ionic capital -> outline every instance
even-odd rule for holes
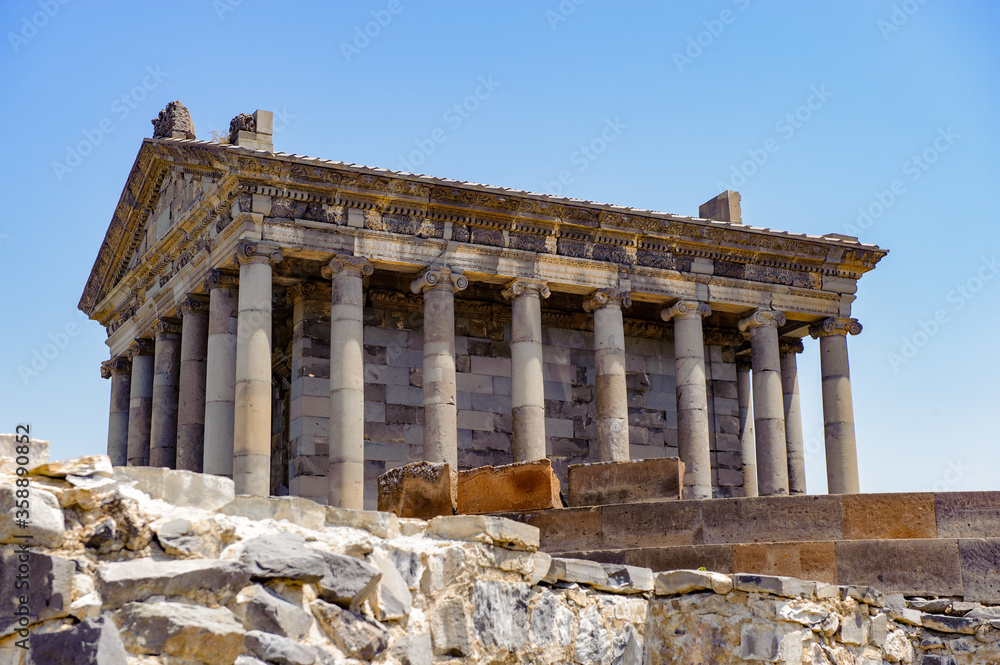
[[[455,291],[459,291],[468,287],[468,279],[459,272],[455,271],[447,266],[441,266],[437,267],[429,268],[411,283],[411,291],[416,294],[423,293],[426,289],[447,287],[451,288]]]
[[[811,326],[809,330],[811,337],[816,338],[832,335],[859,335],[862,331],[862,326],[856,319],[850,318],[830,317],[818,323]]]
[[[258,263],[267,262],[273,265],[281,261],[283,257],[281,249],[275,245],[268,243],[254,241],[245,239],[241,239],[237,245],[235,256],[237,263],[241,265],[245,263]]]
[[[754,328],[768,326],[773,327],[777,327],[785,324],[786,318],[784,314],[778,310],[766,309],[762,308],[755,311],[754,313],[738,322],[738,327],[740,331],[744,331]]]
[[[101,376],[105,379],[111,378],[113,374],[130,373],[132,364],[130,359],[126,356],[116,356],[101,363]]]
[[[321,270],[322,276],[327,279],[332,279],[343,274],[360,278],[373,274],[373,266],[367,258],[350,255],[337,255],[325,266]]]
[[[794,353],[796,354],[803,353],[804,347],[802,339],[784,338],[779,338],[779,351],[781,354]]]
[[[182,330],[182,325],[177,319],[159,319],[152,325],[152,332],[157,336],[171,334],[181,335]]]
[[[129,360],[133,361],[136,356],[154,355],[155,347],[153,342],[151,339],[143,338],[137,338],[129,345],[127,353]]]
[[[217,269],[213,269],[208,271],[207,275],[204,281],[204,288],[209,291],[214,288],[233,288],[238,286],[238,275],[233,272]]]
[[[526,293],[535,293],[540,298],[544,299],[549,297],[551,292],[546,282],[539,280],[519,278],[509,282],[501,293],[504,298],[511,300]]]
[[[194,311],[197,312],[208,312],[209,308],[209,300],[204,296],[191,294],[187,296],[181,303],[179,306],[179,312],[182,317],[188,312]]]
[[[660,314],[663,321],[668,321],[672,318],[692,318],[698,316],[703,318],[711,314],[711,308],[707,304],[692,300],[680,300],[670,307],[662,310]]]
[[[583,307],[586,312],[592,312],[596,310],[608,307],[627,308],[632,304],[630,295],[627,290],[614,288],[607,288],[594,291],[589,298],[584,301]]]

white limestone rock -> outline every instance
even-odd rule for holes
[[[120,483],[133,485],[154,499],[165,501],[179,507],[192,507],[210,511],[217,510],[230,503],[235,499],[235,487],[232,479],[208,474],[201,474],[189,471],[154,467],[123,466],[114,468],[114,476]]]
[[[727,594],[733,589],[733,581],[730,575],[710,571],[690,570],[681,570],[661,572],[656,575],[655,586],[654,590],[655,594],[664,596],[685,594],[703,590],[711,590],[718,594]]]
[[[49,461],[50,445],[48,441],[29,438],[26,443],[20,435],[4,433],[0,435],[0,474],[7,474],[14,475],[18,467],[23,465],[28,471]],[[18,463],[19,459],[23,464]]]
[[[30,471],[29,475],[61,479],[70,476],[87,478],[92,477],[112,477],[114,473],[110,458],[106,455],[91,455],[65,460],[50,462],[36,467]]]
[[[327,637],[350,656],[364,660],[371,660],[388,647],[388,632],[382,624],[349,610],[345,610],[334,604],[328,603],[320,598],[311,603],[312,611]]]
[[[377,550],[371,554],[371,560],[381,573],[381,578],[377,584],[373,606],[375,617],[381,621],[395,621],[405,618],[409,613],[412,607],[412,595],[405,580],[399,572],[393,560],[384,551]]]
[[[65,518],[58,500],[51,492],[31,486],[19,488],[13,481],[0,485],[0,543],[11,544],[29,542],[28,540],[18,536],[30,536],[29,544],[56,548],[62,545],[65,535]]]
[[[428,524],[428,533],[433,536],[444,539],[484,543],[515,550],[535,551],[539,548],[540,530],[536,527],[500,517],[481,515],[455,515],[434,517]]]
[[[255,520],[287,520],[292,523],[307,528],[317,530],[322,529],[326,523],[326,507],[308,499],[290,496],[276,497],[258,497],[241,495],[234,498],[227,504],[219,508],[219,512],[230,515],[240,516]]]
[[[325,509],[326,513],[325,522],[326,526],[346,526],[365,530],[380,538],[388,539],[396,538],[400,533],[399,519],[394,513],[382,511],[360,510],[327,506]]]

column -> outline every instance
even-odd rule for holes
[[[738,401],[741,460],[743,476],[745,497],[758,497],[758,490],[756,462],[755,440],[751,399],[751,359],[749,354],[736,356],[737,380],[737,397]]]
[[[130,401],[131,374],[132,364],[127,356],[117,356],[101,363],[101,373],[103,378],[110,378],[112,382],[111,387],[107,453],[114,466],[123,466],[127,464],[128,436]]]
[[[785,424],[789,490],[789,494],[806,494],[805,461],[799,393],[797,377],[797,364],[796,355],[804,350],[801,340],[788,341],[780,340],[779,344]]]
[[[598,438],[598,462],[629,460],[628,408],[626,382],[626,364],[622,308],[631,306],[631,298],[626,290],[607,288],[595,292],[584,303],[584,310],[594,314],[595,383]]]
[[[209,292],[209,304],[206,370],[203,472],[232,478],[233,471],[235,386],[237,335],[237,278],[235,274],[211,269],[205,281],[205,287]]]
[[[785,316],[779,310],[759,309],[751,315],[739,321],[739,329],[743,331],[750,330],[751,346],[753,407],[756,447],[758,492],[762,496],[788,493],[788,471],[780,365],[777,328],[785,323]]]
[[[149,466],[176,468],[177,419],[180,364],[180,343],[181,327],[178,321],[171,319],[161,319],[154,325],[155,335],[154,368],[150,441]]]
[[[501,295],[512,301],[512,331],[511,350],[512,372],[512,450],[514,463],[546,458],[545,408],[544,403],[542,330],[540,301],[551,294],[545,282],[527,279],[516,279],[508,283]]]
[[[712,499],[711,459],[704,345],[702,319],[711,313],[710,306],[697,301],[683,300],[660,312],[664,321],[674,320],[674,338],[679,457],[685,465],[684,499]]]
[[[181,303],[182,326],[180,356],[179,403],[177,429],[176,469],[203,472],[205,407],[209,304],[208,300],[202,296],[190,296]]]
[[[363,347],[363,309],[364,301],[363,278],[374,271],[369,261],[361,257],[339,255],[330,261],[322,274],[332,280],[330,334],[329,429],[330,433],[327,474],[328,494],[328,505],[345,508],[364,509],[364,370]]]
[[[468,281],[461,273],[446,266],[436,266],[429,268],[411,284],[411,291],[423,294],[424,302],[423,387],[424,424],[423,435],[425,460],[436,463],[445,462],[457,470],[457,428],[454,321],[454,293],[468,287]]]
[[[810,328],[810,335],[820,340],[823,407],[828,486],[829,494],[859,493],[860,489],[847,344],[847,334],[858,335],[863,328],[856,319],[831,317]]]
[[[151,339],[140,338],[133,341],[128,350],[128,355],[132,364],[130,392],[127,450],[127,465],[132,466],[147,466],[149,462],[150,431],[152,410],[154,345]]]
[[[240,266],[239,280],[234,415],[234,440],[233,477],[236,493],[257,496],[270,496],[270,476],[272,395],[271,364],[272,266],[282,259],[281,249],[273,245],[241,239],[237,247],[236,259]]]

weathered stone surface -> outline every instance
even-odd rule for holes
[[[112,478],[101,476],[82,477],[84,476],[66,476],[65,480],[70,486],[65,488],[58,495],[60,505],[64,508],[75,507],[85,510],[94,510],[112,501],[119,488],[119,483]]]
[[[935,514],[935,496],[930,493],[899,493],[895,494],[846,494],[842,496],[844,539],[852,539],[934,538],[937,534]]]
[[[1000,538],[1000,511],[996,510],[1000,502],[1000,492],[951,492],[934,494],[937,538]]]
[[[25,614],[24,606],[30,619],[29,625],[50,619],[68,616],[73,597],[73,578],[75,571],[75,563],[63,557],[28,551],[24,547],[5,547],[0,562],[0,637],[8,635],[23,627],[18,619]],[[21,604],[22,596],[27,598],[26,606]]]
[[[393,512],[361,510],[326,506],[326,526],[347,526],[362,529],[368,531],[374,535],[387,539],[394,538],[400,534],[399,519]]]
[[[885,606],[885,594],[873,587],[864,585],[846,585],[842,587],[844,598],[852,598],[861,603],[880,608]]]
[[[153,138],[176,138],[192,140],[196,138],[194,125],[187,107],[181,101],[177,100],[168,103],[164,109],[159,112],[158,117],[151,120],[154,128]]]
[[[254,579],[289,579],[304,582],[317,582],[328,573],[328,566],[323,552],[306,547],[303,538],[296,534],[285,532],[272,536],[263,536],[249,540],[244,545],[243,552],[240,559]]]
[[[122,466],[114,468],[114,478],[123,484],[131,483],[154,499],[159,499],[180,507],[194,507],[206,510],[216,510],[233,501],[235,497],[234,483],[230,478],[208,474],[200,474],[184,470],[174,470],[156,467]]]
[[[441,656],[466,656],[472,654],[472,643],[468,624],[468,620],[462,599],[453,598],[445,601],[440,604],[436,613],[430,617],[430,625],[434,654]]]
[[[837,542],[835,546],[838,572],[838,581],[842,584],[861,584],[876,587],[887,593],[903,592],[909,595],[948,596],[961,596],[963,591],[957,540],[908,539],[875,541],[867,540]]]
[[[127,665],[127,654],[117,627],[109,618],[102,617],[87,620],[66,630],[31,635],[30,644],[30,652],[32,660],[39,665]]]
[[[65,519],[58,500],[51,492],[33,487],[19,487],[12,482],[0,485],[0,543],[27,543],[49,547],[59,547],[63,542],[65,534]],[[18,504],[23,505],[26,500],[28,508],[21,513]],[[20,518],[25,520],[23,527],[19,522]],[[30,536],[30,541],[23,537]]]
[[[801,596],[812,597],[815,591],[815,583],[788,577],[780,576],[759,575],[744,573],[737,573],[732,576],[734,588],[741,591],[765,593],[786,597],[797,597]]]
[[[840,623],[840,637],[841,641],[847,644],[862,645],[868,642],[867,620],[865,615],[860,612],[854,612],[844,618]]]
[[[733,569],[732,564],[732,545],[712,545],[710,546],[699,546],[625,549],[621,550],[607,550],[587,552],[573,552],[571,556],[606,562],[622,563],[649,568],[658,571],[685,569],[693,569],[704,567],[709,570],[722,573],[731,573]]]
[[[592,507],[557,510],[503,513],[501,516],[536,527],[540,532],[540,548],[550,552],[563,552],[576,551],[593,548],[596,543],[602,543],[602,523],[601,508]]]
[[[843,540],[841,495],[809,495],[804,496],[777,496],[731,499],[719,499],[702,503],[702,512],[704,520],[703,540],[704,544]]]
[[[105,608],[113,609],[132,601],[141,601],[155,596],[180,597],[201,603],[222,605],[228,603],[250,581],[250,572],[245,566],[233,561],[198,559],[159,561],[150,557],[101,565],[98,569],[98,586]]]
[[[746,660],[770,662],[776,660],[781,636],[774,630],[765,626],[750,624],[746,624],[741,627],[740,640],[740,657]]]
[[[166,553],[173,556],[186,557],[217,558],[225,544],[233,538],[232,530],[220,525],[217,521],[209,519],[192,521],[184,518],[177,518],[167,521],[162,521],[153,525],[153,529],[158,541]]]
[[[531,592],[525,584],[510,584],[499,582],[477,581],[473,583],[471,599],[473,608],[472,620],[473,632],[480,643],[487,646],[493,646],[510,651],[516,651],[524,647],[528,631],[528,600]]]
[[[92,455],[82,457],[46,463],[32,469],[28,474],[34,476],[42,476],[52,478],[64,478],[68,476],[89,477],[113,477],[113,469],[110,458],[106,455]]]
[[[213,609],[195,605],[167,602],[133,602],[125,605],[114,614],[115,621],[121,631],[126,648],[134,654],[166,654],[211,665],[229,665],[235,661],[245,636],[245,631],[231,611],[223,607]]]
[[[542,459],[496,467],[486,466],[459,472],[458,476],[457,513],[462,514],[476,514],[512,511],[561,508],[560,483],[552,468],[550,459]]]
[[[323,600],[356,610],[363,602],[373,596],[383,575],[377,567],[350,556],[326,552],[323,553],[327,568],[327,572],[318,582],[319,595]]]
[[[643,641],[637,630],[630,624],[626,624],[622,631],[616,636],[612,645],[612,657],[611,661],[612,665],[642,665],[643,661]]]
[[[1000,604],[1000,538],[988,539],[964,539],[958,541],[964,599],[993,604]]]
[[[919,610],[908,608],[907,603],[902,594],[890,594],[885,597],[885,608],[888,615],[895,621],[915,626],[921,626],[921,613]]]
[[[489,516],[457,515],[432,518],[427,531],[430,535],[445,539],[486,543],[514,550],[536,551],[539,547],[539,530],[535,527],[501,517]]]
[[[656,574],[654,592],[658,595],[678,595],[709,589],[719,594],[725,594],[733,589],[733,581],[730,575],[708,571],[692,570],[673,570]]]
[[[833,542],[793,542],[791,543],[761,543],[733,545],[733,571],[738,572],[795,577],[803,579],[816,580],[832,584],[837,583],[836,572],[835,546]]]
[[[604,591],[615,593],[640,593],[653,590],[654,582],[652,573],[649,569],[613,563],[601,563],[580,559],[552,558],[548,572],[542,580],[548,583],[564,582],[582,584]]]
[[[702,502],[690,501],[665,501],[601,507],[601,527],[602,541],[605,547],[623,548],[644,547],[665,547],[687,545],[698,545],[703,543]]]
[[[271,519],[276,520],[286,520],[303,527],[314,529],[321,529],[326,523],[326,507],[308,499],[290,496],[274,497],[259,497],[242,495],[236,497],[229,503],[221,507],[219,511],[225,514],[245,517],[255,520]]]
[[[284,599],[276,592],[264,586],[253,585],[242,590],[236,597],[230,607],[247,629],[267,632],[297,640],[304,639],[313,623],[312,615],[297,605]]]
[[[388,632],[381,624],[349,610],[346,610],[317,598],[311,605],[312,610],[328,638],[351,656],[365,660],[370,660],[386,649],[388,642]]]
[[[433,656],[431,637],[429,633],[420,633],[411,635],[406,635],[396,640],[390,648],[389,653],[402,665],[431,665]]]
[[[931,614],[924,613],[921,617],[921,625],[926,628],[940,632],[950,633],[975,634],[977,628],[982,623],[978,620],[965,617]]]
[[[828,636],[832,636],[840,626],[838,615],[827,606],[813,602],[796,599],[781,606],[778,612],[778,617],[787,621],[791,621],[808,627],[815,632]]]
[[[526,583],[532,586],[536,584],[547,575],[551,566],[552,556],[540,550],[533,553],[533,566],[530,574],[525,579]]]
[[[679,500],[682,496],[683,488],[684,464],[677,457],[568,465],[568,502],[570,506],[584,506],[635,503],[646,501]]]
[[[428,519],[437,516],[455,514],[458,504],[458,472],[447,463],[414,462],[390,470],[378,478],[378,510],[393,513],[400,517]]]
[[[574,650],[574,657],[577,662],[583,664],[598,664],[607,665],[611,659],[611,643],[608,632],[601,619],[600,613],[592,606],[581,615],[575,639]]]
[[[531,644],[543,649],[553,645],[568,647],[572,641],[572,629],[574,618],[573,612],[560,602],[557,595],[548,591],[543,591],[532,607],[529,631],[529,640]]]
[[[373,607],[377,619],[381,621],[389,621],[401,619],[408,615],[412,606],[412,595],[406,582],[398,570],[392,558],[381,550],[377,550],[371,554],[371,560],[381,573],[381,578],[378,582],[375,593],[375,600]]]
[[[277,665],[313,665],[317,660],[318,652],[315,647],[300,644],[294,640],[284,637],[257,630],[251,630],[246,633],[243,646],[251,655],[263,661]]]
[[[30,469],[48,462],[49,458],[50,445],[48,441],[29,438],[25,444],[23,438],[19,444],[17,434],[0,434],[0,474],[14,475],[19,465],[18,460],[20,456],[22,462],[26,462],[25,468]]]

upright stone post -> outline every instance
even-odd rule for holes
[[[363,334],[364,276],[374,273],[370,261],[361,257],[337,255],[323,271],[323,276],[332,280],[331,302],[330,385],[329,427],[330,433],[327,474],[328,490],[328,505],[336,507],[364,509],[364,365]]]
[[[102,377],[112,379],[111,387],[107,453],[114,466],[125,466],[127,462],[131,375],[132,365],[127,356],[117,356],[101,363],[101,370]]]
[[[152,340],[144,338],[138,338],[129,345],[128,354],[132,364],[130,387],[127,453],[127,462],[129,466],[145,466],[149,465],[151,418],[152,414],[154,347]]]
[[[233,474],[235,383],[236,369],[237,327],[237,275],[216,269],[210,271],[205,281],[205,287],[209,292],[209,306],[205,396],[203,472],[229,477]]]
[[[511,350],[512,372],[512,452],[514,463],[546,458],[546,445],[541,312],[540,301],[550,295],[549,287],[542,281],[526,279],[516,279],[508,283],[501,295],[512,301],[512,331]]]
[[[584,303],[584,310],[594,314],[595,383],[598,438],[598,461],[624,461],[629,459],[628,407],[626,381],[626,364],[622,308],[632,306],[629,292],[619,289],[608,288],[596,291]]]
[[[175,319],[161,319],[155,325],[155,342],[149,465],[153,467],[176,468],[177,423],[179,386],[181,326]]]
[[[202,473],[204,461],[204,439],[209,303],[203,296],[188,296],[180,306],[182,324],[180,360],[179,405],[177,427],[177,453],[176,468]]]
[[[847,342],[847,334],[858,335],[862,330],[862,326],[856,319],[830,317],[811,327],[810,335],[820,340],[822,387],[828,490],[830,494],[860,493],[860,489]]]
[[[665,321],[674,320],[674,338],[679,457],[685,466],[684,499],[712,499],[711,462],[704,341],[702,323],[703,318],[711,313],[711,308],[706,304],[691,300],[682,300],[661,311],[661,318]]]
[[[789,493],[794,495],[807,494],[806,485],[804,447],[799,392],[797,377],[797,364],[796,355],[804,350],[801,339],[794,341],[779,341],[780,361],[784,410],[788,467]]]
[[[743,477],[744,497],[758,497],[758,489],[754,426],[751,398],[751,358],[747,355],[736,356],[737,382],[737,393],[739,420],[741,463]]]
[[[241,239],[237,247],[236,259],[240,265],[238,307],[235,402],[234,407],[234,443],[233,476],[236,493],[257,496],[268,496],[270,492],[270,465],[272,397],[271,364],[272,304],[272,266],[282,259],[281,249],[273,245]]]
[[[760,495],[765,496],[788,493],[788,469],[777,327],[785,323],[785,317],[779,310],[759,309],[751,315],[741,320],[738,325],[741,331],[750,330],[751,341],[752,385],[756,448],[758,489]]]
[[[454,293],[468,287],[468,279],[445,265],[429,268],[410,284],[412,292],[423,294],[424,303],[423,387],[424,423],[423,432],[424,454],[427,461],[438,463],[444,462],[450,464],[452,469],[458,469],[457,448],[457,428],[455,346],[454,323]]]

